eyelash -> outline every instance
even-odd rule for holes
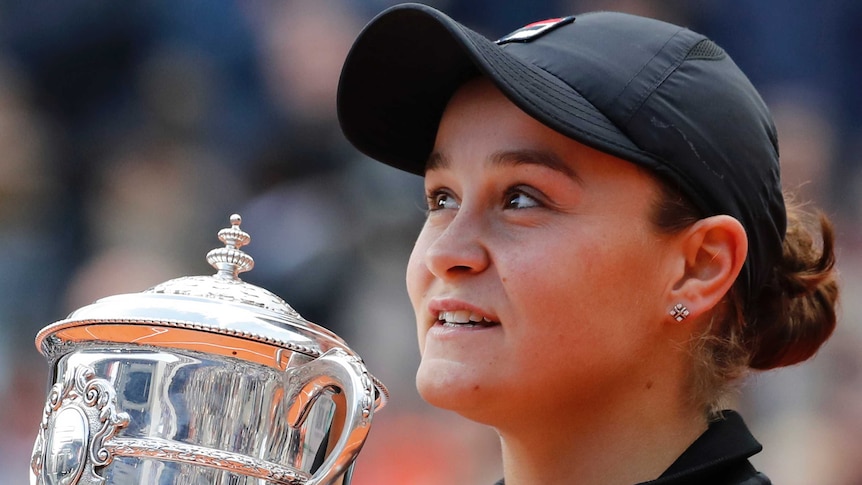
[[[544,206],[539,197],[531,193],[532,191],[525,190],[523,186],[513,186],[505,191],[503,198],[502,203],[504,209],[521,210],[531,208],[542,207]],[[441,205],[444,197],[455,199],[455,197],[448,189],[436,189],[426,194],[426,201],[428,213],[445,209],[446,207]],[[512,204],[516,197],[525,197],[532,201],[532,205],[528,207],[512,207]]]
[[[437,189],[426,194],[427,211],[432,212],[444,209],[446,207],[441,207],[441,197],[449,197],[454,199],[454,196],[449,191],[442,189]]]
[[[504,199],[506,206],[511,208],[514,210],[521,210],[531,208],[541,207],[544,205],[540,201],[539,197],[521,187],[513,187],[506,192]],[[533,204],[528,207],[510,207],[516,197],[525,197],[531,200]]]

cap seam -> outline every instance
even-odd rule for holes
[[[649,154],[641,149],[632,141],[633,148],[619,143],[614,140],[600,134],[593,132],[586,131],[565,119],[562,118],[540,106],[533,105],[532,108],[537,110],[555,121],[561,125],[602,142],[613,146],[623,151],[644,157],[655,161],[657,165],[667,165],[656,160]],[[535,95],[548,94],[540,89],[535,90],[532,83],[523,85],[524,88],[529,90],[531,94]],[[503,82],[510,86],[509,80],[501,79],[500,82]],[[604,128],[591,122],[589,123],[593,125],[602,128]],[[560,98],[553,96],[554,100]]]
[[[585,115],[588,119],[583,119],[598,128],[607,130],[608,126],[603,120],[580,105],[572,102],[571,98],[558,87],[549,83],[542,83],[535,81],[542,79],[537,76],[530,79],[524,79],[529,83],[524,87],[529,89],[532,94],[550,98],[558,103]],[[512,74],[519,74],[519,71],[513,70],[511,60],[504,56],[499,56],[499,59],[508,65],[499,67]],[[534,67],[557,79],[557,76],[545,70],[538,66]],[[589,102],[580,92],[575,89],[570,87],[574,91],[586,101]],[[613,127],[619,129],[611,120],[607,120]],[[509,81],[500,80],[510,85]],[[602,112],[594,107],[597,111]]]
[[[655,82],[651,84],[650,89],[646,90],[639,101],[635,104],[625,118],[623,125],[627,126],[630,121],[657,89],[682,63],[685,59],[683,58],[672,63],[666,68]],[[657,50],[648,62],[644,63],[640,70],[633,76],[629,80],[624,87],[614,99],[613,102],[617,102],[626,91],[635,79],[637,79],[647,66],[663,52],[670,42],[682,33],[689,29],[681,28],[666,40],[660,49]]]
[[[567,127],[594,137],[604,142],[623,149],[629,150],[630,148],[602,135],[592,132],[587,132],[573,124],[541,106],[532,105],[533,108],[541,112],[550,118]],[[531,80],[527,80],[527,84],[523,84],[523,88],[528,90],[532,94],[537,96],[548,95],[554,100],[566,101],[555,94],[541,88],[546,86],[537,86]],[[591,120],[583,120],[588,122],[592,125],[602,129],[607,130],[607,128],[598,124]],[[584,110],[578,110],[593,119],[597,118]],[[511,86],[507,79],[500,82],[504,82],[508,85]],[[576,107],[566,104],[576,109]]]
[[[602,120],[582,107],[574,104],[569,96],[558,87],[550,83],[540,83],[541,77],[535,75],[528,79],[524,79],[525,83],[521,87],[537,97],[548,98],[587,116],[581,119],[601,130],[611,131],[607,125],[601,122]],[[642,150],[631,140],[632,147],[621,144],[610,138],[594,132],[584,130],[538,105],[533,104],[531,107],[563,126],[629,153],[652,159],[647,153]],[[510,74],[520,74],[520,70],[513,69],[514,63],[513,56],[503,52],[502,46],[496,46],[489,52],[471,39],[473,46],[483,51],[482,58],[488,62],[488,55],[493,55],[496,60],[501,61],[496,66]],[[511,91],[518,92],[505,76],[498,76],[497,81],[505,84]],[[589,100],[576,89],[563,81],[559,81],[568,86],[589,104]],[[556,75],[538,66],[531,65],[548,75],[559,80]],[[605,118],[610,125],[624,135],[618,126],[609,119]],[[590,103],[595,110],[603,114],[603,112]],[[491,69],[484,68],[485,73]],[[526,64],[527,72],[531,72]]]
[[[483,60],[488,61],[491,56],[504,65],[496,64],[500,69],[504,69],[507,73],[516,75],[520,74],[521,70],[512,67],[522,67],[514,65],[513,55],[504,52],[503,46],[492,45],[491,48],[486,48],[472,39],[471,31],[464,29],[468,39],[471,43],[479,52],[477,52]],[[555,85],[551,84],[542,83],[541,86],[550,89],[563,96],[553,96],[553,99],[559,103],[568,106],[589,118],[585,120],[599,128],[606,129],[608,128],[601,123],[602,119],[596,116],[582,107],[572,103],[571,99]],[[524,63],[523,67],[530,72],[530,66],[540,69],[545,73],[559,80],[557,76],[545,70],[538,66]],[[539,84],[534,81],[537,79],[541,81],[541,77],[531,75],[530,84]],[[586,98],[578,91],[578,95],[586,101]],[[490,69],[481,69],[487,73]],[[534,90],[530,91],[534,94],[538,93]],[[615,129],[619,128],[611,122]],[[598,111],[600,111],[595,106],[591,106]],[[480,41],[487,41],[483,37]],[[507,85],[512,86],[507,81]]]

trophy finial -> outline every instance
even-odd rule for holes
[[[238,274],[252,269],[254,265],[253,258],[239,249],[249,243],[251,238],[248,234],[239,228],[243,218],[238,214],[231,214],[230,219],[231,227],[222,229],[218,233],[218,238],[225,243],[225,247],[211,250],[206,257],[207,261],[218,271],[215,276],[227,279],[239,280]]]

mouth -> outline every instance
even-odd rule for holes
[[[437,324],[450,328],[459,328],[490,327],[499,325],[500,323],[478,314],[467,310],[459,310],[455,311],[443,311],[439,312],[438,317]]]

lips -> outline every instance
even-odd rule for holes
[[[487,327],[500,324],[492,320],[477,313],[467,310],[456,310],[454,311],[440,311],[438,315],[438,323],[446,327]]]

